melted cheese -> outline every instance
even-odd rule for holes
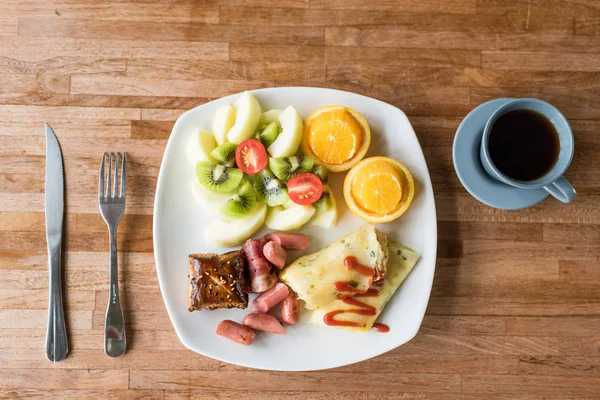
[[[377,313],[373,316],[369,316],[350,313],[343,313],[335,316],[335,320],[342,321],[349,321],[357,323],[360,327],[345,327],[343,328],[361,331],[366,331],[370,330],[387,303],[408,275],[417,262],[420,256],[410,248],[398,244],[392,243],[389,246],[389,259],[387,265],[387,270],[384,281],[384,285],[380,287],[373,286],[380,291],[378,297],[358,297],[355,299],[375,308]],[[324,320],[325,315],[332,311],[339,310],[358,309],[353,305],[347,304],[338,299],[314,310],[310,318],[310,322],[312,323],[325,325]]]
[[[318,252],[300,258],[283,270],[279,276],[280,280],[290,286],[305,303],[306,308],[311,310],[330,303],[342,295],[334,289],[334,283],[342,281],[353,281],[357,291],[364,292],[370,287],[374,277],[367,277],[354,270],[348,270],[344,265],[344,261],[347,256],[354,256],[362,264],[384,272],[387,260],[387,240],[384,234],[377,231],[373,225],[365,225],[356,231],[336,241]]]

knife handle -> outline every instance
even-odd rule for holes
[[[60,243],[53,248],[49,248],[49,297],[48,322],[46,340],[46,355],[48,359],[53,362],[57,362],[66,358],[68,351],[68,343],[64,317],[61,278],[61,246]]]

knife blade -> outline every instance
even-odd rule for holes
[[[50,361],[55,362],[65,359],[68,352],[68,343],[64,317],[61,280],[62,242],[64,211],[64,179],[62,155],[58,139],[50,126],[45,123],[46,145],[45,207],[46,233],[48,252],[49,278],[49,296],[48,323],[46,339],[46,356]]]

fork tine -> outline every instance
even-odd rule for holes
[[[105,170],[105,165],[106,153],[103,153],[100,171],[99,185],[98,188],[98,196],[100,197],[104,197],[104,190]]]
[[[112,169],[114,153],[111,152],[109,156],[109,161],[108,174],[106,186],[107,186],[106,195],[106,197],[112,197],[112,180],[111,182],[112,174]]]
[[[121,177],[121,188],[120,197],[125,198],[126,192],[126,164],[125,166],[126,159],[126,154],[125,151],[122,155]]]
[[[114,179],[113,196],[111,197],[119,197],[118,187],[119,177],[119,157],[120,153],[117,152],[115,155],[115,164]]]

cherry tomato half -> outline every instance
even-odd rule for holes
[[[321,197],[323,190],[323,185],[320,179],[315,175],[311,173],[302,173],[291,178],[287,184],[289,196],[292,201],[301,205],[308,205],[314,203]]]
[[[257,140],[253,139],[248,139],[239,144],[236,150],[236,161],[237,167],[245,173],[250,174],[255,174],[261,171],[266,167],[268,160],[266,150],[263,144]]]

